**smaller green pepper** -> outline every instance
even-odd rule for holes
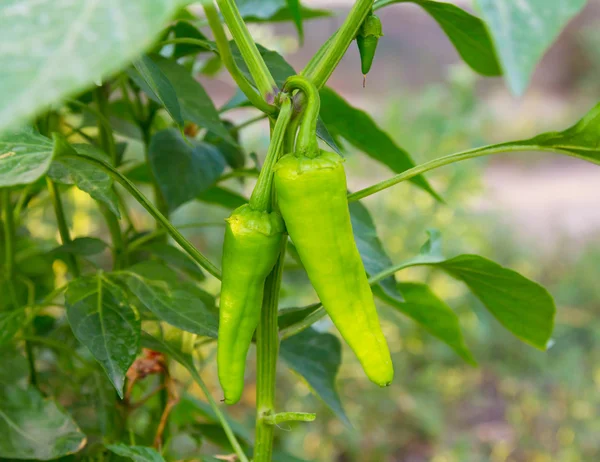
[[[381,22],[379,18],[372,13],[369,13],[362,24],[356,38],[361,60],[361,70],[363,74],[363,88],[365,85],[366,75],[370,71],[376,51],[379,39],[383,35]]]

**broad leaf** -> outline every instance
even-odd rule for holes
[[[392,263],[383,246],[379,238],[373,221],[366,207],[361,203],[357,201],[349,204],[353,231],[356,243],[368,276],[372,276],[391,266]],[[390,297],[398,301],[403,301],[402,296],[398,290],[397,284],[393,275],[378,282],[381,289]]]
[[[152,137],[149,148],[149,161],[153,174],[157,181],[171,211],[188,201],[194,199],[202,192],[213,186],[225,168],[225,162],[222,156],[213,146],[203,142],[195,141],[186,142],[178,131],[174,129],[167,129],[158,132]]]
[[[502,325],[520,339],[540,349],[545,350],[553,330],[555,311],[555,305],[551,296],[545,288],[514,271],[503,267],[489,260],[477,255],[461,255],[434,265],[443,269],[452,276],[463,281]]]
[[[118,2],[103,2],[95,0],[81,0],[74,2],[48,2],[43,4],[43,16],[40,10],[41,6],[17,0],[4,0],[0,9],[0,66],[3,70],[2,84],[0,88],[0,133],[5,127],[18,125],[41,110],[119,70],[150,45],[156,33],[179,7],[188,2],[181,0],[145,0]]]
[[[282,330],[300,322],[313,313],[318,310],[322,307],[321,303],[317,303],[302,307],[295,307],[287,308],[279,310],[278,315],[278,326],[279,330]]]
[[[554,323],[555,307],[552,297],[543,287],[512,270],[503,267],[494,262],[477,255],[464,254],[447,260],[441,254],[438,233],[430,233],[430,237],[421,250],[421,254],[396,266],[396,270],[416,266],[432,266],[443,270],[455,278],[464,282],[501,324],[520,339],[540,349],[545,349],[552,333]]]
[[[302,17],[302,13],[301,9],[300,0],[287,0],[288,9],[291,15],[296,26],[301,44],[304,39],[304,35]]]
[[[224,126],[231,135],[236,144],[235,145],[210,131],[205,134],[204,141],[213,145],[223,156],[230,167],[234,170],[242,168],[245,166],[246,156],[243,149],[239,144],[239,133],[234,129],[235,125],[228,120],[223,120],[222,122]]]
[[[426,0],[380,0],[375,3],[376,9],[395,3],[414,3],[420,6],[431,15],[444,31],[464,61],[475,71],[486,76],[496,76],[502,74],[490,36],[482,20],[460,8],[450,3]]]
[[[221,187],[212,187],[202,192],[198,197],[199,200],[206,203],[223,206],[225,208],[230,209],[234,209],[248,202],[248,199],[237,193],[229,189]]]
[[[298,9],[294,11],[290,9],[290,0],[235,0],[241,15],[248,22],[257,22],[267,21],[271,22],[292,20],[296,22],[298,17],[306,19],[316,18],[330,15],[328,11],[309,9],[301,6],[299,0],[294,0],[298,5]]]
[[[88,193],[93,198],[103,203],[118,217],[120,216],[118,204],[118,199],[113,188],[113,180],[108,174],[94,165],[82,159],[74,157],[60,157],[53,160],[47,175],[53,180],[58,183],[76,186],[83,191]],[[89,155],[89,150],[81,145],[77,145],[76,149],[83,154]]]
[[[29,369],[28,362],[21,348],[16,346],[15,344],[9,344],[11,345],[0,346],[0,356],[2,359],[2,367],[0,367],[0,389],[4,386],[16,385],[20,383],[24,383],[29,373]]]
[[[11,460],[18,459],[50,460],[76,453],[83,448],[86,443],[86,438],[72,418],[55,402],[46,398],[35,388],[22,389],[16,386],[0,386],[0,453],[0,458]]]
[[[547,49],[557,37],[566,24],[582,9],[587,0],[477,0],[484,19],[489,28],[509,86],[513,93],[517,95],[523,94],[529,82],[536,65]]]
[[[97,361],[101,364],[118,393],[122,398],[125,375],[138,353],[140,337],[140,321],[136,313],[129,304],[125,293],[116,285],[110,282],[101,273],[94,276],[77,279],[69,284],[65,296],[67,311],[67,317],[74,334],[79,341],[88,348]]]
[[[231,143],[235,144],[235,141],[221,120],[217,111],[211,99],[199,82],[192,77],[187,69],[170,59],[157,55],[153,55],[152,59],[156,65],[164,74],[172,84],[181,108],[183,119],[192,122],[201,127],[206,129]]]
[[[128,288],[139,300],[145,307],[160,319],[174,326],[186,331],[205,336],[216,338],[218,331],[218,319],[215,308],[214,298],[194,284],[180,280],[179,276],[171,270],[156,262],[148,261],[136,265],[126,270],[115,273],[119,278],[124,281]]]
[[[139,86],[150,96],[161,104],[171,116],[178,126],[183,127],[184,123],[178,98],[174,88],[169,79],[163,72],[159,66],[147,55],[143,55],[140,59],[134,62],[134,67],[138,74],[131,72],[130,75]]]
[[[182,38],[190,38],[207,42],[204,47],[198,44],[180,43],[173,45],[173,52],[170,56],[176,59],[189,55],[192,55],[204,51],[216,51],[216,47],[213,42],[209,41],[205,35],[192,23],[186,20],[179,20],[168,28],[164,36],[165,40],[169,38],[181,39]]]
[[[281,88],[288,77],[296,75],[296,71],[293,68],[279,53],[267,49],[261,45],[257,44],[259,51],[271,73],[278,87]],[[339,148],[323,122],[320,118],[317,125],[317,136],[321,139],[338,154],[341,154]],[[234,58],[238,66],[248,79],[252,82],[252,77],[239,50],[234,42],[230,42]],[[247,101],[244,95],[239,93],[234,96],[236,100],[233,107],[239,106]],[[231,108],[231,101],[226,105]]]
[[[399,173],[416,166],[408,152],[396,145],[389,135],[378,127],[370,116],[365,112],[353,107],[339,95],[328,87],[320,90],[321,98],[321,116],[324,122],[334,135],[339,135],[365,154],[389,167],[394,172]],[[438,199],[441,200],[423,176],[416,176],[410,180]]]
[[[74,239],[68,243],[60,246],[52,250],[52,254],[71,254],[83,256],[90,256],[98,254],[102,252],[107,248],[107,244],[103,241],[97,238],[89,237],[81,237]]]
[[[304,378],[310,387],[338,417],[346,424],[351,426],[344,410],[335,386],[335,379],[341,363],[341,345],[339,339],[330,333],[320,333],[311,328],[303,331],[281,342],[281,356],[292,370]]]
[[[16,185],[32,183],[44,175],[50,166],[53,155],[53,145],[52,141],[36,132],[30,126],[23,129],[0,133],[0,187],[8,187]],[[4,89],[0,88],[0,95]],[[2,54],[0,50],[0,63]]]
[[[26,319],[26,314],[23,308],[13,309],[4,311],[0,311],[0,346],[1,346],[11,341],[12,339],[25,323]]]
[[[140,250],[148,252],[152,257],[161,260],[165,263],[184,272],[194,279],[201,281],[205,279],[205,275],[197,263],[189,257],[189,255],[178,248],[168,244],[160,242],[145,244]]]
[[[127,458],[136,462],[164,462],[164,459],[161,454],[157,452],[154,448],[141,446],[130,446],[121,443],[117,444],[106,444],[105,447],[112,452],[119,456]]]
[[[457,315],[424,284],[412,283],[400,283],[399,286],[407,302],[401,303],[383,294],[379,294],[379,298],[415,321],[430,333],[451,347],[459,356],[472,365],[477,364],[464,341]]]

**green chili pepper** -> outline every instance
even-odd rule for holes
[[[370,71],[376,51],[379,39],[383,35],[382,30],[382,26],[379,18],[371,12],[365,19],[356,37],[356,39],[360,55],[361,63],[361,70],[364,77]]]
[[[273,177],[273,167],[280,153],[286,126],[291,118],[291,104],[287,98],[282,105],[279,116],[275,125],[272,140],[266,160],[249,203],[237,208],[227,220],[223,249],[222,266],[222,284],[220,304],[220,318],[217,354],[219,380],[223,389],[226,403],[233,404],[240,400],[243,389],[246,357],[255,330],[259,322],[265,281],[278,259],[285,224],[278,212],[271,211],[271,193]]]
[[[371,289],[353,235],[347,199],[346,178],[342,158],[335,154],[323,151],[317,147],[315,133],[319,107],[318,92],[311,83],[300,77],[292,77],[286,82],[285,90],[298,88],[304,91],[308,103],[302,123],[295,152],[283,156],[275,167],[275,185],[280,211],[284,219],[288,233],[293,241],[311,282],[327,312],[345,340],[356,354],[370,380],[381,386],[387,386],[393,379],[393,368],[388,347],[380,327]]]

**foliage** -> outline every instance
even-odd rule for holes
[[[214,40],[209,40],[185,2],[149,0],[119,4],[85,0],[68,9],[60,1],[35,8],[16,0],[10,0],[0,8],[0,62],[6,70],[0,94],[0,192],[2,216],[0,334],[4,370],[0,370],[0,428],[4,429],[0,458],[36,460],[117,457],[140,461],[187,459],[217,460],[215,456],[233,452],[238,460],[297,460],[280,448],[272,454],[280,421],[313,419],[304,413],[280,411],[274,395],[278,356],[348,428],[355,424],[336,381],[342,362],[343,345],[335,335],[321,330],[324,310],[317,304],[286,310],[278,300],[282,274],[276,267],[267,280],[257,342],[257,411],[255,438],[218,403],[206,381],[218,332],[219,268],[204,255],[214,251],[191,243],[173,221],[180,208],[209,203],[230,210],[247,200],[230,187],[257,175],[261,163],[244,151],[238,132],[266,117],[275,122],[285,81],[297,72],[277,53],[254,43],[245,22],[293,21],[302,39],[303,21],[330,13],[305,8],[297,1],[217,1],[234,41],[228,42],[213,2],[202,3]],[[567,130],[466,150],[416,165],[410,153],[377,124],[377,118],[359,110],[325,84],[370,11],[405,1],[357,1],[340,29],[300,73],[319,87],[322,104],[316,133],[336,152],[350,145],[395,175],[349,195],[354,236],[375,296],[396,315],[389,318],[405,333],[407,317],[445,344],[443,349],[474,365],[459,313],[430,280],[398,283],[395,274],[416,265],[436,268],[461,281],[510,334],[544,351],[554,327],[555,304],[547,290],[535,282],[462,246],[455,257],[442,256],[439,233],[433,232],[421,251],[395,265],[363,199],[408,179],[439,205],[446,197],[423,176],[428,171],[460,161],[503,152],[543,151],[576,157],[600,164],[600,105]],[[511,90],[522,94],[536,62],[564,25],[585,3],[581,0],[542,6],[538,0],[522,0],[529,8],[514,6],[509,25],[497,1],[480,0],[482,20],[455,6],[434,1],[413,0],[435,19],[469,67],[486,77],[504,73]],[[197,79],[196,56],[219,60],[240,88],[236,96],[219,110]],[[86,232],[74,239],[70,227],[70,197],[82,197],[78,190],[88,194],[98,210],[93,220],[109,232]],[[59,239],[46,239],[32,229],[35,219],[51,204]],[[250,106],[259,116],[237,125],[228,121],[229,113]],[[137,202],[156,220],[156,228],[139,224]],[[286,257],[281,259],[281,268],[301,264],[290,242]],[[302,285],[286,273],[282,293]],[[192,385],[199,387],[206,401],[195,399]],[[296,113],[302,109],[301,95],[294,96]],[[196,225],[203,230],[215,224],[205,220]],[[295,133],[286,140],[293,148]]]

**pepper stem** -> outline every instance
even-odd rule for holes
[[[292,113],[291,100],[287,95],[283,94],[281,96],[282,102],[279,114],[275,123],[271,140],[265,161],[250,199],[250,205],[254,210],[270,212],[272,203],[272,194],[271,194],[273,179],[273,168],[278,159],[282,149],[287,127],[290,121]]]
[[[305,106],[301,125],[296,144],[296,151],[301,153],[309,157],[314,157],[319,153],[316,135],[316,130],[320,107],[320,99],[317,87],[305,77],[297,75],[287,79],[284,85],[284,91],[290,93],[294,90],[299,90],[304,94]]]

